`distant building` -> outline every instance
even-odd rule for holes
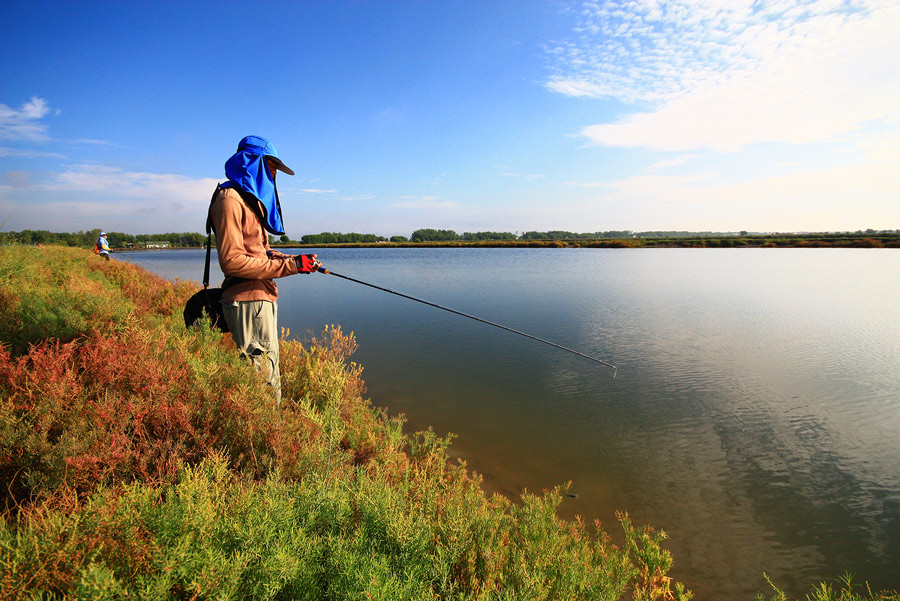
[[[144,244],[146,248],[168,248],[170,244],[168,241],[148,241]]]

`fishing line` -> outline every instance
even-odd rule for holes
[[[115,254],[119,255],[124,260],[130,262],[134,261],[135,262],[155,267],[156,263],[150,260],[137,258],[134,253],[130,253],[127,251],[116,251]],[[113,259],[112,254],[114,253],[110,252],[111,260]]]
[[[571,353],[614,369],[613,379],[617,373],[617,366],[610,363],[575,350],[521,331],[469,314],[425,300],[357,279],[331,271],[323,267],[319,267],[316,271],[334,276],[395,295],[483,323],[499,328],[554,347]]]

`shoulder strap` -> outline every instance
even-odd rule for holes
[[[218,184],[212,195],[209,206],[206,227],[207,238],[206,245],[205,268],[204,266],[203,285],[204,289],[208,288],[209,284],[210,261],[211,253],[211,234],[212,230],[211,213],[212,206],[221,187],[222,186]]]

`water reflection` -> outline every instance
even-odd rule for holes
[[[566,498],[560,512],[600,520],[613,532],[618,508],[667,531],[676,563],[673,574],[694,589],[699,599],[753,598],[756,591],[769,592],[762,572],[793,594],[801,595],[810,583],[850,571],[877,587],[900,588],[900,313],[900,252],[887,250],[696,250],[345,249],[319,251],[326,264],[335,271],[471,313],[619,364],[616,380],[607,368],[521,337],[339,279],[318,274],[281,280],[281,322],[295,333],[318,332],[325,323],[338,323],[357,335],[369,393],[375,403],[408,415],[410,427],[459,434],[453,450],[486,478],[488,488],[509,493],[547,488],[570,481],[577,498]],[[159,272],[168,277],[201,278],[203,254],[159,252]]]

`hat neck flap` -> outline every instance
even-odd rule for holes
[[[263,214],[262,226],[270,233],[276,235],[284,234],[281,208],[275,181],[265,161],[266,156],[278,157],[275,147],[266,139],[256,136],[249,136],[241,140],[236,153],[225,162],[225,174],[229,181],[220,185],[224,187],[233,187],[251,195],[260,202]]]

